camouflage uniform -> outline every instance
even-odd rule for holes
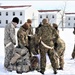
[[[57,53],[59,57],[58,56],[57,63],[57,67],[58,69],[63,69],[64,65],[64,56],[65,46],[65,42],[59,37],[56,41],[54,38],[54,46],[55,50]],[[56,31],[58,34],[59,35],[58,25],[54,23],[53,22],[53,26],[56,30]],[[59,62],[58,63],[58,61],[59,61]],[[61,68],[59,68],[59,67],[60,67]]]
[[[75,45],[74,43],[74,48],[72,53],[72,57],[74,60],[75,56]]]
[[[26,46],[28,46],[28,35],[32,32],[28,31],[30,30],[30,28],[27,30],[21,26],[17,33],[18,45],[19,46],[22,48]]]
[[[5,52],[5,58],[4,63],[4,67],[8,68],[10,64],[10,61],[13,56],[14,52],[14,45],[16,44],[15,35],[15,28],[12,22],[10,23],[7,25],[6,25],[5,29],[4,40]]]
[[[64,56],[65,46],[65,42],[59,37],[56,41],[57,45],[56,49],[55,49],[59,57],[59,66],[57,62],[57,64],[59,69],[62,69],[63,69],[64,65]],[[61,68],[59,68],[59,67],[60,67]]]
[[[38,43],[41,41],[43,41],[45,44],[51,47],[55,46],[54,45],[53,40],[54,35],[56,39],[58,38],[58,34],[56,33],[55,28],[54,30],[52,26],[51,28],[51,25],[47,23],[45,24],[44,24],[38,29],[37,36],[39,42]],[[53,67],[54,72],[55,74],[57,70],[56,67],[57,69],[56,64],[56,55],[54,49],[53,47],[53,49],[49,49],[45,47],[40,43],[39,47],[40,49],[40,56],[41,54],[40,63],[41,73],[43,74],[45,70],[46,64],[46,53],[47,53],[51,62],[52,67]],[[40,39],[41,37],[41,40]]]
[[[14,63],[17,60],[16,64],[17,63],[17,70],[16,71],[17,71],[17,73],[27,72],[29,70],[29,67],[30,67],[30,54],[31,52],[29,50],[28,36],[29,34],[32,34],[31,28],[27,22],[25,24],[20,27],[20,29],[18,30],[18,32],[17,32],[18,46],[17,46],[18,48],[15,49],[21,50],[21,52],[24,52],[25,51],[25,54],[22,55],[22,54],[20,54],[21,55],[20,58],[16,57],[17,55],[15,55],[13,58],[16,58],[16,60],[14,60],[14,62],[11,62]],[[19,53],[18,53],[19,54]],[[13,60],[12,60],[13,61]],[[22,67],[23,66],[23,67]],[[26,68],[27,67],[27,68]]]
[[[75,58],[75,41],[74,41],[74,49],[73,49],[72,55],[71,55],[73,59]],[[75,27],[74,27],[74,31],[73,31],[74,37],[75,37]],[[74,39],[75,39],[75,38]]]

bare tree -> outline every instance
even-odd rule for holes
[[[60,12],[61,18],[61,22],[60,20],[59,26],[61,23],[62,27],[62,32],[64,29],[64,19],[66,7],[66,1],[64,7],[64,9],[63,7],[61,14]]]

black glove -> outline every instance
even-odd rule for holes
[[[16,45],[15,41],[13,44]]]
[[[55,49],[59,46],[58,45],[57,43],[54,43],[54,47]]]

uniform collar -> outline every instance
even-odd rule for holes
[[[11,24],[12,28],[16,28],[15,27],[13,23],[12,21]]]

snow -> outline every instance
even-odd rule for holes
[[[63,32],[62,29],[58,29],[60,30],[60,37],[65,41],[66,45],[66,47],[64,57],[65,62],[64,66],[64,70],[58,70],[58,71],[57,75],[75,75],[75,59],[71,60],[71,56],[74,46],[74,39],[73,28],[65,28]],[[19,75],[15,72],[17,71],[8,72],[4,67],[4,28],[0,28],[0,75]],[[53,72],[52,68],[50,64],[48,56],[47,57],[47,69],[46,67],[45,75],[54,75]],[[23,75],[42,75],[40,73],[36,71],[31,71],[33,72],[23,73],[21,74]],[[16,31],[16,33],[18,29],[17,27]]]

